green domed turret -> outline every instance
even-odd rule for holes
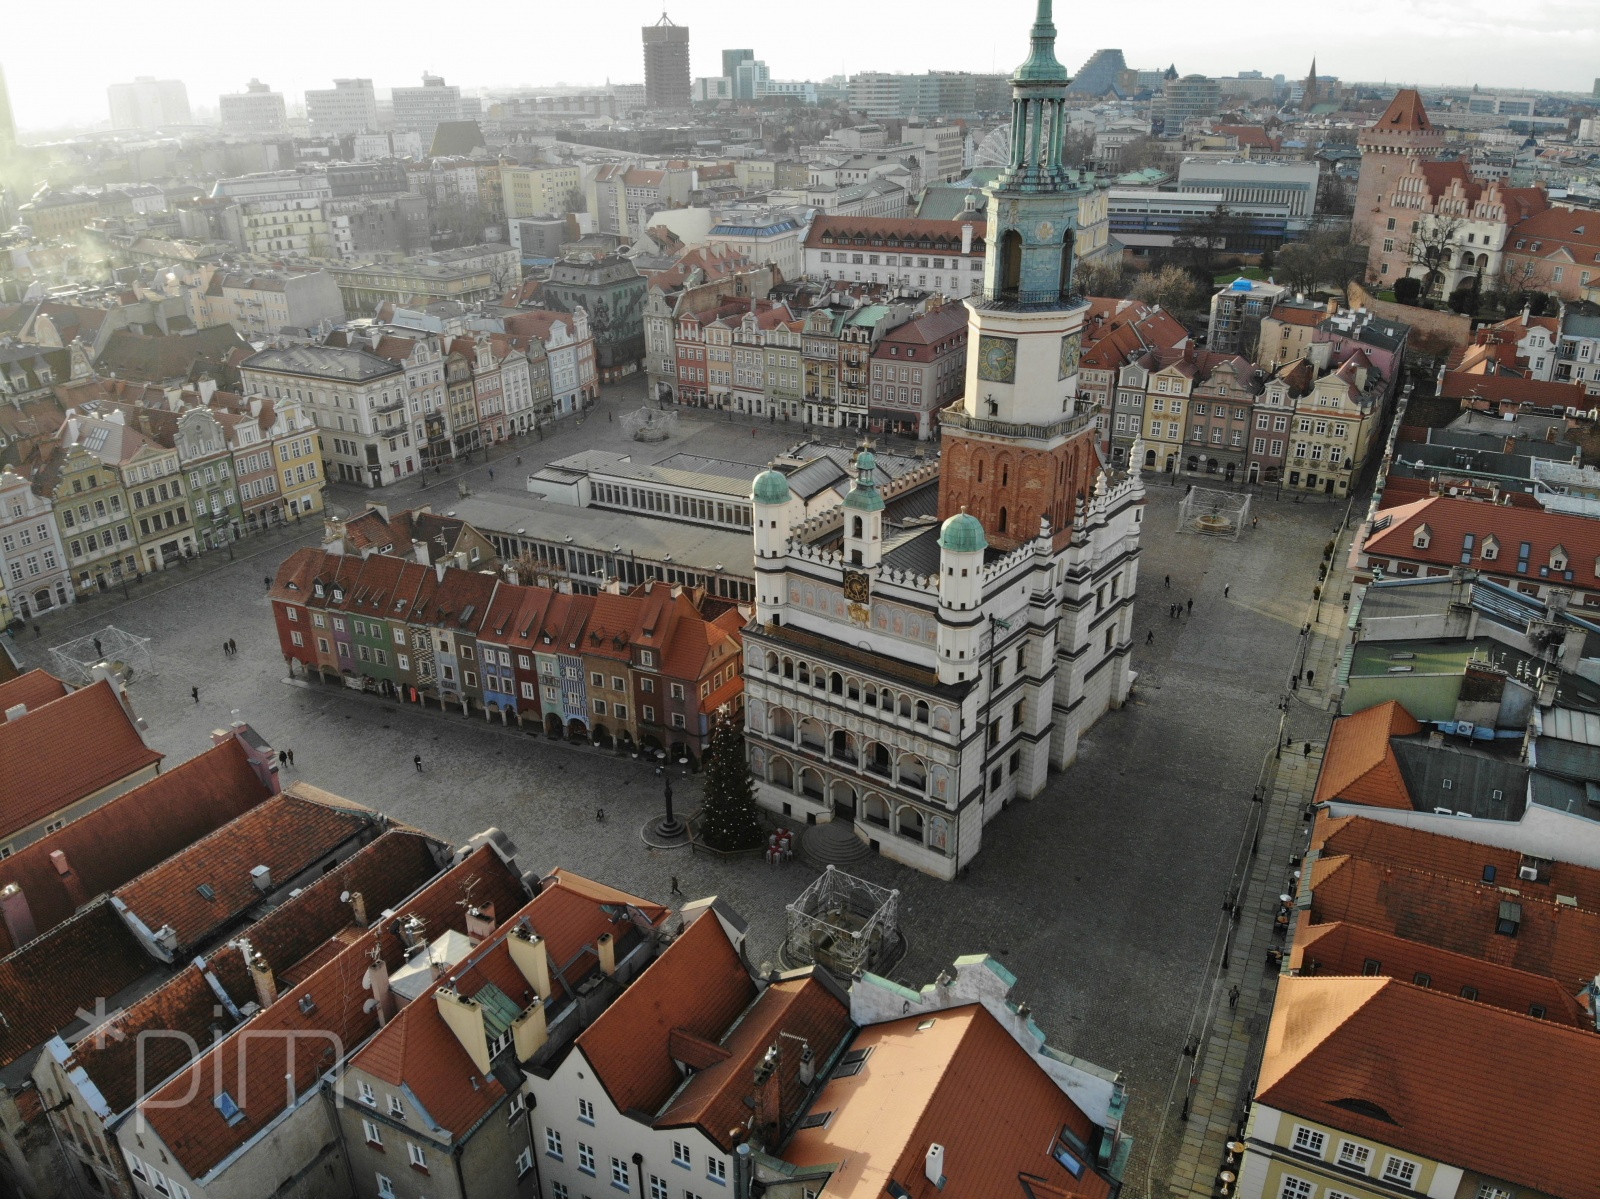
[[[942,526],[939,541],[941,549],[957,553],[971,553],[984,551],[988,544],[981,521],[964,510],[946,520]]]
[[[844,507],[864,511],[881,511],[884,507],[884,501],[875,478],[876,459],[869,449],[862,448],[855,461],[857,476],[843,501]]]
[[[756,477],[753,483],[752,494],[752,502],[773,505],[781,505],[787,503],[792,495],[785,475],[775,469],[768,469]]]

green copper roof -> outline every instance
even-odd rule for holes
[[[1029,57],[1015,72],[1012,82],[1027,83],[1069,83],[1069,76],[1065,68],[1056,58],[1054,48],[1056,29],[1052,20],[1052,0],[1038,0],[1037,17],[1031,32],[1031,49]]]
[[[941,529],[939,544],[942,549],[959,553],[983,552],[988,544],[982,525],[977,518],[963,511],[945,521]]]
[[[787,503],[790,498],[790,489],[785,475],[777,470],[770,469],[757,476],[753,482],[752,499],[757,503],[779,505]]]
[[[876,457],[868,450],[862,450],[856,458],[857,477],[843,502],[845,507],[862,511],[881,511],[885,506],[883,498],[875,480]]]

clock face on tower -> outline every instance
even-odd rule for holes
[[[845,599],[854,605],[866,605],[870,600],[870,578],[865,572],[846,570],[843,576],[843,592]]]
[[[1058,378],[1065,379],[1073,375],[1077,372],[1081,356],[1081,342],[1079,333],[1065,335],[1061,341]]]
[[[978,353],[978,375],[981,380],[1008,384],[1014,382],[1016,363],[1016,339],[986,335],[980,338]]]

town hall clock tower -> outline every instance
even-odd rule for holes
[[[1078,370],[1086,302],[1073,291],[1074,245],[1079,200],[1085,189],[1080,175],[1063,162],[1069,76],[1055,56],[1051,0],[1039,0],[1029,56],[1014,74],[1009,164],[987,190],[987,254],[983,293],[971,296],[965,399],[942,414],[944,436],[939,513],[943,520],[965,509],[981,522],[990,544],[1005,549],[1037,537],[1044,517],[1054,536],[1068,537],[1078,501],[1087,499],[1099,470],[1091,404],[1079,399]]]

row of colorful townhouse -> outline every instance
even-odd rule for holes
[[[654,581],[625,594],[582,595],[505,581],[492,571],[474,571],[379,554],[364,558],[309,548],[296,551],[280,567],[270,594],[282,653],[311,676],[411,702],[440,704],[535,731],[699,760],[719,708],[737,713],[742,704],[741,631],[745,619],[732,607],[711,618],[685,589]]]

